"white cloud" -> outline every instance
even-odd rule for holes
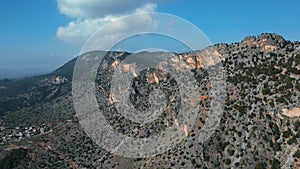
[[[144,0],[57,0],[58,6],[58,8],[61,14],[72,17],[104,17],[107,15],[123,14],[124,13],[132,11],[146,3],[148,2]],[[148,1],[150,0],[147,1],[153,3],[158,0],[156,0]]]
[[[97,33],[93,39],[93,40],[89,42],[88,47],[84,50],[111,50],[109,49],[113,46],[109,46],[111,45],[125,37],[129,35],[136,35],[136,33],[145,32],[150,32],[154,30],[158,27],[158,21],[153,18],[150,14],[145,13],[141,15],[133,15],[129,18],[125,18],[121,20],[111,22],[109,26],[101,30],[101,32],[97,32]]]
[[[94,33],[100,28],[108,23],[115,21],[121,18],[126,15],[131,14],[143,13],[148,12],[152,12],[156,11],[157,5],[152,3],[147,3],[138,7],[135,6],[140,4],[141,0],[136,0],[126,1],[127,3],[124,8],[135,2],[137,3],[132,6],[136,7],[130,11],[127,9],[119,13],[122,10],[116,9],[106,13],[108,14],[104,16],[105,10],[100,13],[95,10],[91,10],[91,12],[88,12],[88,9],[92,8],[96,8],[100,4],[104,5],[97,10],[101,11],[102,8],[112,5],[117,4],[117,2],[121,2],[115,7],[119,9],[118,5],[124,4],[125,0],[113,0],[115,1],[107,0],[57,0],[60,12],[68,16],[72,16],[76,17],[73,21],[69,22],[66,26],[60,26],[57,30],[56,37],[61,40],[69,43],[81,45]],[[129,31],[143,29],[146,27],[150,29],[157,27],[157,22],[148,14],[146,18],[145,15],[141,17],[136,16],[136,19],[132,20],[131,23],[124,23],[120,22],[116,23],[114,27],[107,33],[104,41],[113,40],[123,35],[124,31]]]
[[[59,39],[66,42],[76,44],[81,44],[90,36],[100,28],[104,25],[112,21],[118,17],[107,16],[109,17],[91,19],[87,18],[85,19],[81,19],[79,18],[74,21],[69,22],[68,25],[64,26],[60,26],[57,30],[56,36]]]

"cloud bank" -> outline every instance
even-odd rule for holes
[[[117,20],[127,15],[134,14],[150,12],[155,12],[157,8],[157,4],[153,3],[155,0],[150,2],[138,0],[113,0],[115,1],[107,0],[57,0],[57,6],[61,14],[63,14],[74,19],[66,25],[58,27],[56,33],[56,37],[60,40],[69,43],[77,45],[83,45],[86,40],[94,33],[100,28],[106,24]],[[134,29],[138,30],[147,27],[150,29],[155,28],[157,24],[153,18],[149,15],[149,17],[144,17],[142,18],[138,17],[134,20],[129,25],[125,23],[116,24],[110,31],[105,38],[105,40],[112,40],[118,38],[118,34],[120,37],[123,31],[130,31],[130,29]]]
[[[148,1],[140,0],[57,0],[58,8],[61,14],[72,17],[82,17],[86,18],[89,17],[104,17],[108,15],[122,14],[122,13],[134,11],[136,9],[144,5]],[[156,1],[150,1],[147,3],[152,3]]]

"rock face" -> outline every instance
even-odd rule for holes
[[[178,70],[185,69],[191,70],[196,80],[198,99],[195,103],[200,105],[196,122],[192,129],[185,125],[180,128],[186,136],[184,140],[169,150],[159,155],[147,158],[131,159],[118,156],[104,150],[96,145],[86,134],[79,124],[77,117],[81,117],[79,111],[76,115],[72,105],[71,88],[71,79],[65,70],[70,70],[70,63],[49,75],[35,79],[37,84],[21,90],[15,90],[25,81],[3,84],[4,90],[0,90],[0,105],[6,107],[0,117],[0,136],[6,138],[10,135],[16,135],[30,125],[37,129],[42,124],[46,131],[32,138],[6,141],[0,139],[0,168],[48,168],[294,168],[299,169],[300,147],[299,141],[300,135],[299,106],[300,102],[300,87],[299,82],[300,68],[300,43],[287,41],[281,35],[264,33],[258,36],[248,36],[241,43],[225,44],[218,44],[201,51],[195,51],[188,53],[176,54],[170,59],[157,64],[160,69],[148,69],[138,72],[137,63],[121,63],[130,54],[125,52],[109,52],[99,67],[98,74],[96,78],[97,97],[99,105],[108,123],[112,126],[114,130],[130,137],[141,138],[147,138],[163,131],[173,125],[180,126],[181,122],[177,116],[177,111],[180,107],[181,98],[178,85],[167,72],[163,71],[164,67],[171,66]],[[143,110],[150,107],[149,100],[150,92],[157,88],[162,90],[167,99],[167,103],[160,116],[152,122],[141,125],[124,117],[115,107],[122,92],[118,93],[111,93],[111,78],[116,72],[128,74],[133,78],[129,98],[136,109]],[[222,65],[226,71],[226,81],[227,97],[225,101],[225,106],[220,123],[210,138],[206,141],[199,140],[201,129],[205,124],[211,108],[212,95],[210,91],[212,85],[206,69],[215,69],[218,64]],[[99,52],[92,52],[84,55],[82,59],[89,61],[90,56],[98,57]],[[9,102],[13,101],[17,105],[7,108]],[[14,94],[6,93],[13,90],[18,91]],[[143,55],[151,56],[151,53],[143,53]],[[15,158],[21,152],[22,157]],[[6,163],[13,160],[15,163]]]
[[[287,43],[287,42],[282,36],[275,34],[269,34],[265,33],[256,37],[254,36],[249,36],[244,39],[241,44],[244,45],[249,46],[253,48],[254,47],[260,48],[262,51],[267,52],[271,52],[276,50],[276,48],[280,48],[284,47]]]
[[[299,118],[300,116],[300,108],[296,107],[293,108],[289,110],[287,109],[282,109],[282,113],[283,115],[288,117],[291,118]]]
[[[69,80],[67,78],[59,76],[56,77],[50,80],[50,83],[55,84],[60,84],[65,83]]]

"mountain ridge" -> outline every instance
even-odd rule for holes
[[[298,110],[300,98],[299,74],[300,56],[300,42],[291,42],[276,34],[262,34],[257,36],[246,37],[240,43],[224,44],[217,44],[201,51],[196,51],[175,55],[181,58],[192,68],[199,87],[201,108],[195,126],[186,139],[177,146],[158,156],[142,159],[129,159],[113,155],[94,144],[79,125],[72,103],[71,87],[73,68],[76,62],[76,58],[49,74],[19,81],[8,82],[4,85],[0,83],[5,89],[0,89],[0,127],[1,139],[0,168],[12,159],[20,163],[13,167],[27,166],[33,168],[47,167],[52,168],[114,168],[135,168],[139,167],[150,168],[166,168],[170,167],[185,168],[264,168],[299,167],[299,143],[300,129],[299,117],[292,117],[284,116],[289,112]],[[226,85],[228,96],[220,124],[210,139],[204,143],[198,142],[197,137],[205,121],[207,111],[210,107],[210,100],[209,93],[206,88],[209,88],[209,81],[205,81],[205,71],[201,70],[203,66],[203,56],[210,54],[211,48],[217,51],[216,55],[220,59],[227,72],[226,77]],[[164,124],[160,127],[153,127],[155,123],[139,128],[133,123],[123,118],[113,109],[113,100],[107,107],[103,107],[108,122],[119,132],[131,136],[146,137],[150,134],[162,131],[165,127],[176,123],[166,111],[163,117],[158,119],[158,123]],[[108,52],[112,57],[104,58],[108,66],[101,66],[100,73],[110,75],[113,70],[113,63],[119,63],[130,53],[120,52],[124,54],[116,56],[113,52]],[[148,78],[154,78],[147,81],[154,85],[158,85],[164,78],[163,74],[154,71]],[[142,107],[147,101],[141,95],[133,94],[131,100]],[[104,91],[110,92],[106,84],[109,84],[109,78],[100,78],[96,81],[104,86]],[[105,96],[109,102],[112,98],[99,89],[99,96]],[[144,86],[132,86],[143,95]],[[15,154],[20,154],[20,159],[15,160]],[[27,130],[31,137],[24,136]],[[5,94],[4,90],[12,90]],[[136,80],[146,80],[142,78]],[[137,127],[137,131],[133,128]]]

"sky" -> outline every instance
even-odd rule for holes
[[[263,1],[255,0],[250,1],[230,0],[225,1],[219,0],[130,0],[21,0],[7,0],[0,2],[0,18],[2,22],[0,28],[0,56],[1,60],[0,65],[0,72],[19,71],[50,71],[54,70],[78,55],[83,45],[88,38],[101,27],[126,15],[149,12],[160,12],[175,15],[184,19],[190,22],[199,28],[210,40],[213,44],[220,43],[229,43],[238,42],[248,35],[257,35],[264,32],[277,33],[281,35],[288,40],[295,41],[300,41],[300,0],[267,0]],[[155,23],[153,18],[149,18],[147,23],[137,19],[133,25],[139,25],[133,29],[140,29],[146,26],[151,28]],[[121,26],[112,30],[112,32],[124,27]],[[108,40],[113,37],[107,35]]]

